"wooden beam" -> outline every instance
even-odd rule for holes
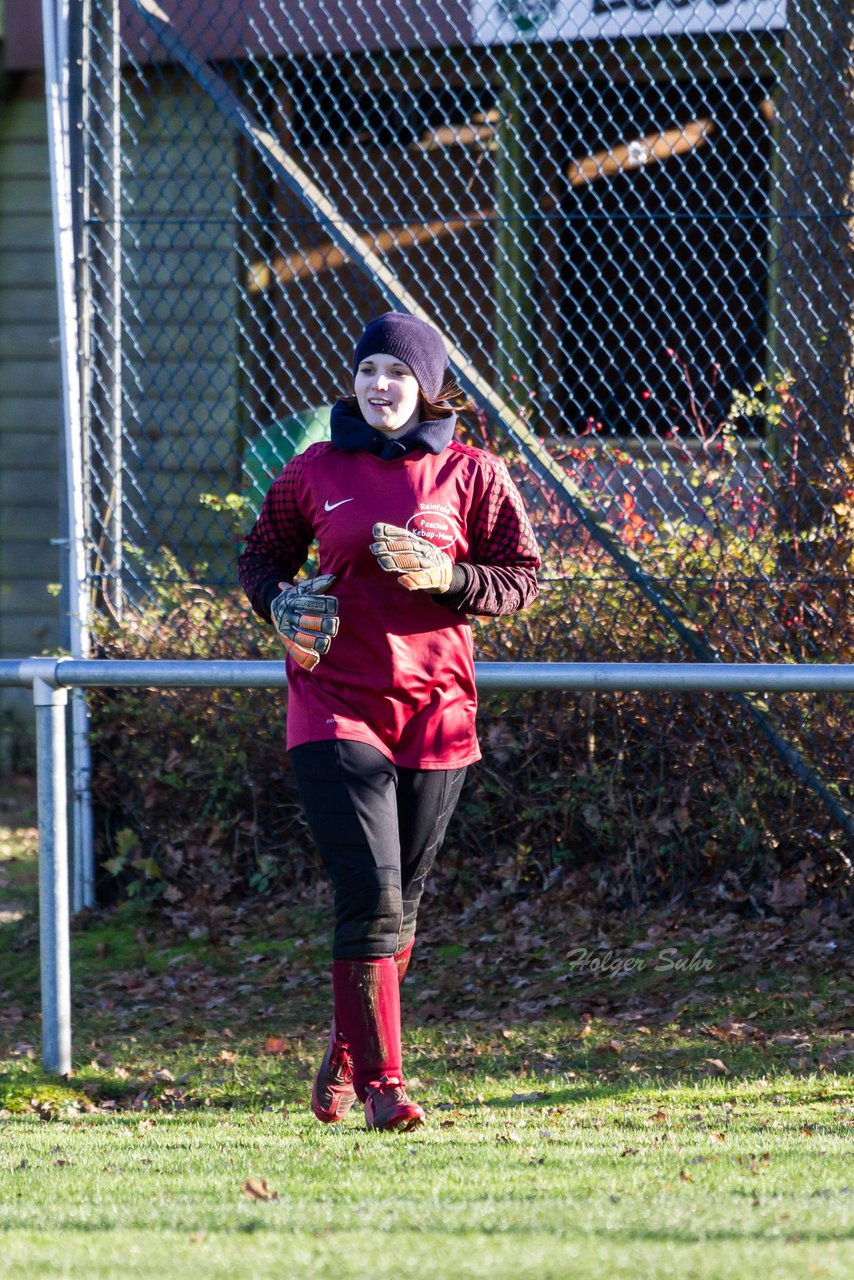
[[[249,269],[249,293],[258,293],[269,289],[274,283],[287,284],[340,268],[351,260],[339,247],[327,242],[306,254],[295,253],[286,258],[277,256],[268,264],[261,262],[253,263]],[[474,212],[466,217],[420,223],[381,232],[374,236],[363,232],[363,238],[375,252],[386,254],[418,244],[431,242],[495,219],[495,210],[487,209]]]
[[[494,149],[495,127],[499,119],[499,113],[496,108],[485,113],[477,113],[468,124],[449,125],[426,131],[418,142],[414,143],[410,149],[428,152],[455,146],[476,146],[482,149]]]
[[[568,181],[572,187],[580,187],[598,179],[633,170],[691,152],[703,145],[714,130],[714,123],[709,119],[697,119],[684,126],[644,136],[640,139],[596,152],[570,165],[567,174]]]
[[[714,124],[710,119],[700,118],[683,126],[652,134],[608,150],[602,150],[572,162],[567,171],[567,180],[573,188],[689,153],[703,145],[714,131]],[[248,268],[248,288],[250,295],[265,292],[275,284],[285,285],[340,269],[350,260],[344,251],[329,241],[306,253],[294,253],[286,257],[278,255],[268,263],[257,261]],[[495,220],[497,212],[492,208],[475,211],[464,217],[420,223],[384,231],[374,236],[363,232],[363,237],[376,253],[386,254],[441,239]],[[543,201],[542,208],[551,207],[558,202],[553,196]]]

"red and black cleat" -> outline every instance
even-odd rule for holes
[[[353,1066],[348,1044],[342,1035],[337,1034],[333,1026],[326,1052],[314,1081],[311,1098],[312,1111],[318,1119],[325,1123],[336,1123],[343,1120],[357,1100],[353,1085]]]
[[[371,1084],[365,1103],[366,1125],[368,1129],[410,1131],[422,1127],[426,1119],[425,1113],[421,1106],[409,1100],[401,1079],[384,1075],[379,1082]]]

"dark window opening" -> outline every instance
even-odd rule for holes
[[[560,276],[557,309],[563,346],[556,356],[556,415],[570,434],[583,432],[598,424],[606,434],[665,437],[677,427],[681,435],[697,434],[699,405],[716,423],[727,410],[734,390],[749,392],[764,373],[768,242],[768,128],[760,109],[768,89],[757,80],[701,84],[591,85],[564,93],[567,147],[579,156],[633,142],[701,119],[712,126],[705,141],[687,153],[593,181],[566,192],[560,236]],[[686,373],[694,390],[693,406]]]

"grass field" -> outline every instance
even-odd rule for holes
[[[411,1274],[435,1277],[847,1277],[854,1274],[854,1202],[850,926],[804,913],[784,924],[727,915],[700,923],[647,914],[606,922],[531,911],[520,902],[445,921],[433,900],[406,988],[408,1074],[430,1117],[427,1129],[408,1135],[367,1134],[358,1115],[332,1130],[315,1123],[306,1106],[327,1012],[325,903],[235,916],[179,937],[133,906],[79,920],[74,929],[75,1067],[69,1080],[49,1081],[39,1069],[34,840],[27,803],[19,798],[0,818],[0,1268],[9,1277],[396,1277]]]

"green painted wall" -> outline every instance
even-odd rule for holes
[[[51,542],[60,532],[61,413],[59,395],[58,330],[43,80],[39,73],[7,78],[0,102],[0,657],[21,657],[57,647],[61,624],[56,599],[47,592],[47,584],[60,578],[59,550]],[[0,690],[0,731],[10,712],[29,715],[29,696],[24,691]]]

